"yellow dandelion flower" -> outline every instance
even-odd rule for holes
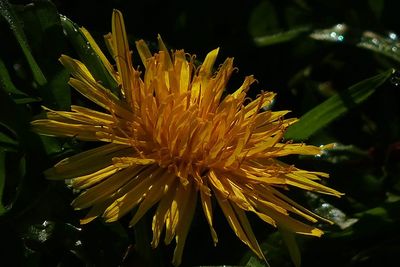
[[[153,55],[143,40],[136,42],[136,47],[144,67],[144,74],[133,67],[122,14],[115,9],[112,18],[112,33],[105,36],[110,51],[116,62],[115,70],[86,30],[82,31],[121,90],[119,98],[96,80],[83,63],[64,54],[59,60],[71,73],[70,85],[87,98],[100,106],[104,111],[96,111],[80,106],[71,106],[71,111],[56,111],[47,109],[47,118],[32,121],[33,128],[43,135],[71,137],[87,141],[101,141],[107,144],[62,160],[45,174],[51,179],[68,179],[72,187],[83,192],[71,203],[75,209],[91,208],[81,223],[87,223],[100,216],[107,222],[116,221],[135,208],[136,212],[130,222],[131,227],[152,207],[157,205],[152,223],[153,238],[151,245],[156,248],[165,227],[164,241],[168,245],[174,238],[176,243],[173,259],[175,266],[180,264],[184,245],[195,209],[198,195],[215,244],[218,240],[213,224],[212,198],[216,199],[234,233],[256,254],[262,259],[263,255],[245,213],[252,212],[262,220],[274,226],[280,226],[300,234],[320,236],[323,231],[290,217],[295,215],[313,223],[322,218],[302,207],[284,195],[280,190],[292,186],[307,190],[331,195],[340,196],[339,192],[318,183],[321,177],[329,177],[326,173],[302,170],[279,161],[279,157],[292,154],[317,155],[324,148],[294,143],[281,143],[286,128],[297,120],[282,118],[288,111],[272,111],[268,109],[275,95],[271,92],[263,92],[253,101],[247,101],[246,93],[255,79],[251,76],[246,77],[242,85],[234,93],[222,96],[234,68],[232,58],[225,59],[216,72],[212,71],[219,49],[209,52],[200,66],[196,68],[193,58],[181,50],[169,52],[158,36],[160,51]]]

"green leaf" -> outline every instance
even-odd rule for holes
[[[26,6],[18,13],[25,26],[26,34],[31,46],[32,50],[37,57],[39,63],[43,71],[46,75],[48,83],[43,86],[40,86],[38,91],[45,106],[56,109],[68,110],[71,104],[70,95],[70,86],[68,85],[69,75],[68,71],[59,63],[58,59],[63,53],[67,53],[69,48],[68,42],[64,35],[59,13],[54,5],[49,1],[38,1]],[[51,39],[51,46],[47,45]],[[20,101],[28,101],[26,99]]]
[[[254,37],[261,36],[274,32],[279,31],[279,23],[275,5],[271,1],[265,0],[259,3],[254,9],[251,14],[249,21],[248,28],[250,34]]]
[[[15,12],[10,4],[7,0],[0,0],[0,13],[5,19],[8,23],[16,38],[26,58],[32,72],[35,80],[39,85],[43,85],[47,83],[47,81],[45,77],[37,63],[32,54],[25,34],[21,23]]]
[[[345,113],[351,108],[358,104],[362,103],[364,101],[374,93],[376,89],[380,86],[395,72],[391,69],[388,71],[362,81],[352,86],[348,89],[334,95],[302,116],[297,123],[289,127],[285,135],[285,138],[291,140],[303,140],[307,139],[321,129]]]
[[[16,133],[10,129],[7,125],[2,122],[0,122],[0,149],[4,150],[5,151],[10,151],[14,152],[17,151],[18,143],[18,142],[16,139]]]
[[[96,54],[94,49],[92,48],[77,24],[73,22],[68,18],[64,16],[61,16],[61,22],[67,37],[72,44],[74,48],[77,52],[83,62],[97,81],[101,81],[105,87],[109,89],[117,95],[118,95],[118,85],[114,79],[109,73],[103,64],[99,56]]]
[[[301,254],[297,243],[295,239],[295,235],[293,232],[286,229],[280,226],[279,230],[286,245],[289,251],[289,254],[293,263],[296,267],[300,267],[301,263]]]
[[[38,102],[41,100],[40,99],[32,97],[30,97],[26,94],[15,87],[15,86],[11,80],[10,76],[3,61],[0,58],[0,87],[14,100],[16,104],[26,104],[34,102]]]
[[[287,31],[274,34],[271,35],[267,35],[259,37],[254,38],[254,41],[257,46],[267,46],[290,41],[306,33],[310,32],[310,27],[304,26],[305,27],[300,27]]]
[[[3,90],[4,90],[9,94],[15,94],[26,95],[25,93],[17,89],[11,80],[11,78],[7,69],[2,59],[0,57],[0,85]]]

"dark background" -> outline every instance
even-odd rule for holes
[[[399,1],[392,0],[348,1],[344,0],[242,1],[78,1],[53,1],[53,11],[45,11],[46,16],[31,17],[45,1],[10,1],[20,18],[33,55],[49,81],[61,73],[47,89],[65,90],[54,99],[44,93],[45,89],[35,84],[17,41],[5,20],[0,18],[0,56],[16,87],[27,95],[39,100],[25,105],[16,105],[6,92],[1,94],[1,133],[16,139],[15,152],[8,153],[3,167],[6,179],[3,202],[10,210],[0,218],[0,265],[11,266],[170,266],[174,246],[161,245],[156,251],[149,248],[151,216],[146,217],[135,229],[127,229],[128,218],[114,224],[106,224],[98,220],[89,225],[79,226],[79,219],[85,212],[74,212],[69,205],[75,195],[61,182],[49,182],[43,177],[42,172],[64,157],[85,149],[87,145],[71,140],[44,140],[29,131],[29,121],[40,113],[40,104],[64,108],[83,99],[74,92],[70,94],[65,82],[68,78],[57,61],[61,53],[79,57],[59,27],[45,29],[35,26],[42,17],[44,22],[51,13],[57,18],[56,11],[89,30],[101,47],[105,49],[102,36],[111,30],[111,15],[114,7],[123,12],[132,50],[136,39],[145,39],[155,51],[156,38],[159,33],[170,49],[183,49],[201,61],[210,50],[220,46],[219,64],[227,57],[234,57],[238,70],[226,91],[234,90],[247,75],[254,74],[259,82],[248,94],[254,98],[262,89],[279,93],[273,109],[292,109],[291,115],[299,117],[329,97],[360,81],[392,68],[398,68],[399,62],[380,53],[356,47],[363,31],[372,31],[386,38],[391,31],[400,34]],[[400,145],[399,78],[395,75],[362,104],[355,107],[306,141],[317,145],[334,141],[343,148],[320,159],[308,158],[290,158],[284,159],[306,169],[325,171],[331,174],[328,185],[347,194],[342,198],[309,195],[293,190],[288,194],[305,206],[345,225],[350,219],[357,219],[356,223],[342,227],[325,225],[318,225],[327,232],[321,239],[297,237],[304,266],[396,266],[399,253],[400,187],[399,171]],[[220,240],[217,247],[213,247],[208,228],[200,209],[197,210],[185,248],[182,266],[217,265],[240,265],[263,266],[233,234],[220,211],[215,209],[215,225]],[[312,31],[329,28],[339,23],[345,23],[350,29],[342,43],[320,41],[310,38],[307,32],[287,41],[267,46],[258,46],[253,38],[305,27]],[[256,218],[249,216],[258,238],[272,267],[294,266],[279,233]],[[134,51],[134,64],[140,65],[138,58]]]

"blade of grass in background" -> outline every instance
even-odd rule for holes
[[[400,42],[398,39],[398,35],[392,32],[388,34],[388,37],[385,37],[376,33],[369,31],[365,31],[361,32],[350,28],[344,24],[338,24],[330,28],[326,29],[317,30],[310,34],[310,37],[316,40],[335,42],[342,42],[350,44],[376,52],[382,54],[400,62]]]
[[[399,37],[395,32],[390,32],[387,37],[381,35],[370,31],[362,31],[350,28],[345,24],[337,24],[330,28],[316,30],[312,31],[311,27],[305,26],[273,34],[256,37],[253,39],[255,44],[261,47],[291,41],[296,38],[310,32],[309,37],[316,40],[333,42],[350,44],[362,48],[373,51],[391,58],[400,63],[400,42]]]
[[[8,23],[16,38],[26,58],[31,70],[35,80],[39,85],[43,85],[47,83],[47,81],[45,77],[37,63],[32,54],[20,21],[9,2],[6,0],[0,0],[0,13],[5,19]]]
[[[255,36],[254,41],[257,46],[267,46],[286,42],[290,41],[300,36],[310,32],[312,28],[305,26],[301,27],[287,31],[282,32],[270,35],[268,35],[260,37],[256,37]]]
[[[285,135],[285,138],[291,140],[303,140],[307,139],[312,135],[346,112],[355,105],[364,101],[375,92],[375,90],[387,80],[394,73],[393,69],[388,70],[388,71],[362,81],[352,86],[348,89],[336,94],[303,115],[297,123],[289,127]]]

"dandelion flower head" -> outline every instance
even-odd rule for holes
[[[95,78],[83,63],[66,55],[61,56],[60,61],[71,73],[70,85],[87,98],[99,106],[101,111],[91,109],[81,106],[72,105],[70,111],[58,111],[46,109],[46,117],[32,122],[33,128],[39,133],[52,136],[71,137],[86,141],[101,141],[105,144],[65,159],[46,172],[49,179],[67,179],[72,187],[82,193],[71,203],[76,210],[91,208],[81,223],[87,223],[100,216],[107,222],[116,221],[131,211],[135,210],[129,225],[133,226],[154,206],[152,247],[158,247],[163,230],[166,245],[175,239],[176,245],[173,258],[174,265],[180,265],[184,246],[197,203],[200,203],[211,232],[212,240],[217,243],[218,239],[213,223],[213,202],[217,203],[237,237],[261,258],[263,254],[250,225],[246,212],[254,213],[262,220],[275,227],[279,226],[294,232],[307,235],[320,236],[322,231],[311,225],[322,218],[304,208],[283,194],[282,190],[292,187],[331,195],[340,196],[339,192],[317,182],[322,178],[329,176],[325,173],[302,170],[282,162],[278,158],[289,155],[318,155],[323,148],[298,143],[282,142],[286,128],[297,120],[282,118],[289,111],[271,111],[269,108],[276,94],[263,91],[256,99],[248,101],[246,94],[255,78],[251,76],[246,77],[242,85],[230,94],[223,95],[229,79],[234,70],[232,58],[228,58],[214,71],[218,48],[209,52],[200,66],[196,66],[193,57],[180,50],[169,52],[159,36],[159,52],[152,54],[144,41],[136,41],[136,48],[143,65],[143,72],[133,66],[122,14],[115,9],[112,18],[112,32],[104,37],[117,67],[112,65],[86,30],[81,29],[116,84],[119,91],[114,93]],[[292,215],[310,223],[301,222]]]

